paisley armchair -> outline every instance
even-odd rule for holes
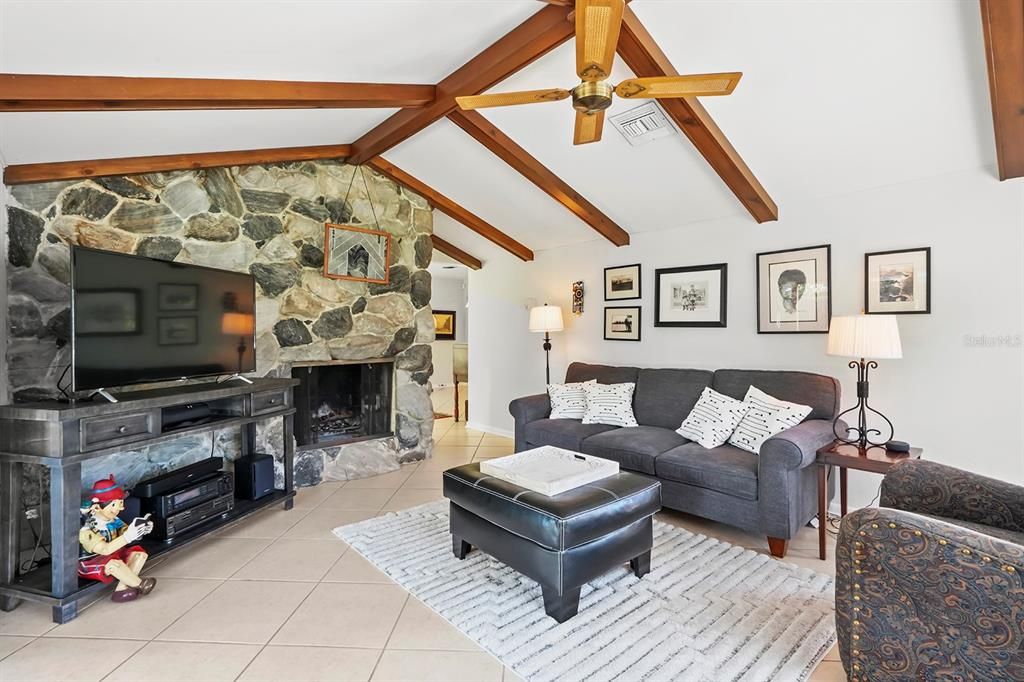
[[[836,616],[841,659],[850,679],[877,682],[912,680],[1024,680],[1024,488],[928,461],[906,461],[894,467],[883,479],[879,508],[863,508],[843,518],[837,543]]]

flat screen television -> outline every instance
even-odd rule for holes
[[[80,391],[176,379],[249,372],[255,370],[255,283],[252,275],[73,246],[71,253],[72,323],[72,389]]]

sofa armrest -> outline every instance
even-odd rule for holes
[[[510,402],[509,407],[509,411],[517,423],[527,423],[545,418],[550,414],[550,400],[549,395],[545,393],[518,398]]]
[[[1024,611],[1024,546],[920,515],[889,508],[864,508],[845,516],[841,524],[836,553],[836,619],[841,659],[851,679],[890,681],[916,678],[922,670],[940,671],[950,679],[1024,679],[1024,625],[1018,615]]]
[[[882,483],[880,505],[917,513],[946,517],[1024,533],[1024,487],[933,462],[921,460],[907,460],[893,467],[885,476]]]
[[[791,470],[807,467],[816,461],[817,450],[835,440],[832,421],[815,419],[806,421],[783,431],[764,441],[759,452],[759,468],[774,467]],[[841,421],[839,428],[841,433],[845,426]]]

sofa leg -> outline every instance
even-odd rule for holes
[[[649,550],[630,560],[630,567],[636,577],[641,578],[645,575],[650,572],[651,555],[651,551]]]
[[[469,552],[471,551],[471,545],[459,536],[452,534],[452,544],[453,554],[460,560],[464,560]]]
[[[549,587],[542,585],[542,590],[546,614],[558,622],[563,623],[577,614],[581,591],[580,587],[567,591],[562,595],[558,595],[557,590]]]
[[[767,538],[771,555],[777,558],[784,558],[788,547],[789,539],[772,537],[768,536]]]

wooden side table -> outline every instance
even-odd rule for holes
[[[847,514],[847,473],[849,469],[884,474],[897,463],[909,459],[920,459],[923,453],[923,448],[911,448],[909,453],[891,452],[883,446],[870,446],[866,448],[834,441],[818,450],[816,462],[819,466],[818,478],[819,526],[819,558],[826,560],[826,545],[828,473],[832,467],[838,467],[839,474],[841,517]]]

